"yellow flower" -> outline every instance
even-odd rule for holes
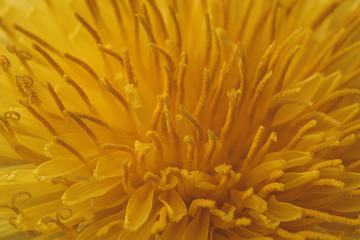
[[[360,237],[360,114],[359,93],[360,1],[356,0],[135,0],[92,0],[44,1],[6,0],[0,2],[0,66],[0,158],[0,238],[23,239],[25,235],[65,239],[203,240],[248,239],[354,239]]]

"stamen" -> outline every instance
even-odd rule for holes
[[[321,120],[327,123],[332,126],[337,127],[339,127],[341,123],[331,116],[319,111],[313,111],[300,116],[301,117],[296,118],[291,125],[291,128],[293,128],[310,120]]]
[[[307,185],[308,188],[319,187],[332,187],[340,189],[340,190],[344,188],[345,184],[344,182],[331,178],[326,178],[322,179],[319,179],[315,180],[308,184]]]
[[[251,100],[250,107],[248,108],[249,110],[249,118],[252,119],[254,114],[255,114],[255,108],[263,91],[266,84],[271,77],[272,75],[272,71],[270,71],[270,72],[265,75],[264,75],[263,79],[259,82],[257,86],[254,94]]]
[[[175,68],[174,65],[173,61],[170,55],[164,50],[157,45],[153,44],[154,43],[149,43],[150,48],[151,47],[158,52],[164,57],[166,61],[168,66],[169,66],[171,72],[173,73]]]
[[[321,68],[320,71],[324,71],[328,69],[327,68],[335,62],[343,57],[347,54],[353,52],[354,52],[354,50],[360,47],[360,41],[359,41],[355,43],[338,52],[329,58],[324,64]]]
[[[269,150],[272,144],[277,142],[277,136],[276,132],[271,132],[267,140],[264,145],[263,145],[255,156],[253,161],[251,162],[251,166],[256,166],[256,165],[263,157]]]
[[[183,167],[186,169],[192,169],[192,166],[197,166],[197,163],[193,161],[195,161],[195,149],[196,147],[194,139],[187,135],[186,135],[183,140],[188,145],[187,148],[186,160]]]
[[[22,101],[20,101],[20,105],[21,103],[36,119],[41,123],[42,123],[45,128],[54,136],[58,136],[57,132],[55,130],[48,121],[37,112],[34,108],[27,104]]]
[[[344,225],[355,226],[360,225],[360,220],[359,218],[355,219],[338,216],[322,212],[315,210],[310,209],[302,208],[302,212],[305,216],[312,217],[319,220],[326,222],[333,223],[346,224]]]
[[[258,65],[254,79],[254,82],[255,84],[253,88],[255,88],[260,82],[264,78],[268,71],[269,62],[275,45],[275,42],[274,42],[270,45],[269,45],[261,59]],[[254,89],[252,92],[255,91]]]
[[[129,111],[129,106],[125,98],[116,90],[106,78],[105,77],[103,82],[101,82],[104,87],[121,103],[124,107],[126,111]]]
[[[61,146],[67,150],[72,154],[79,160],[80,160],[87,169],[91,174],[93,172],[94,168],[79,152],[70,145],[58,137],[57,136],[53,136],[52,140],[56,143]]]
[[[311,108],[314,109],[318,109],[322,107],[326,104],[338,98],[348,95],[353,94],[360,95],[360,90],[358,89],[343,89],[332,93],[326,97],[322,99],[318,102],[314,104]]]
[[[40,103],[40,99],[39,99],[37,94],[31,87],[33,84],[33,79],[29,76],[24,75],[20,76],[19,75],[15,75],[16,85],[23,98],[27,103],[32,104],[36,104]]]
[[[308,106],[312,106],[313,103],[311,102],[295,99],[282,99],[271,105],[270,105],[268,109],[268,113],[264,115],[267,116],[272,115],[276,113],[282,106],[290,104],[294,104]]]
[[[124,189],[126,193],[130,196],[135,192],[135,190],[130,181],[129,172],[129,163],[126,161],[124,161],[122,165],[122,184]],[[133,159],[136,159],[136,155],[135,158]]]
[[[325,240],[340,240],[340,238],[336,237],[336,236],[324,233],[321,233],[313,231],[301,231],[296,233],[303,236],[307,239]]]
[[[186,117],[195,128],[196,130],[197,135],[196,139],[199,144],[202,141],[203,137],[203,130],[200,124],[197,119],[193,118],[186,110],[183,105],[180,105],[179,109],[182,115]]]
[[[356,124],[358,125],[355,125],[351,127],[344,130],[338,138],[339,142],[340,141],[346,137],[347,136],[351,134],[360,130],[360,124]]]
[[[348,85],[348,83],[360,76],[360,68],[358,68],[354,70],[347,75],[343,78],[340,84],[340,88],[341,87]]]
[[[178,75],[177,76],[177,93],[176,106],[178,106],[184,103],[184,95],[185,91],[184,86],[184,81],[187,68],[188,60],[188,56],[186,52],[182,52]]]
[[[46,82],[48,83],[45,83],[46,88],[47,88],[51,95],[54,100],[55,103],[59,109],[62,114],[65,109],[65,108],[62,102],[53,88],[50,84],[50,83]]]
[[[65,116],[67,116],[74,120],[84,131],[91,139],[97,147],[99,144],[99,142],[97,138],[91,129],[83,122],[79,116],[72,112],[68,110],[64,110],[63,112]]]
[[[154,110],[150,127],[151,130],[155,130],[158,124],[160,117],[162,113],[163,105],[163,101],[160,95],[158,95],[156,96],[157,100],[157,104],[155,109]]]
[[[282,183],[277,182],[273,182],[264,186],[257,194],[257,195],[263,199],[266,199],[268,195],[274,192],[282,192],[286,189],[284,189],[284,184]]]
[[[205,161],[202,163],[204,164],[208,167],[209,166],[214,154],[216,147],[216,136],[214,132],[210,130],[208,130],[208,139],[209,139],[207,143],[206,144],[206,148],[204,158]]]
[[[284,239],[291,240],[305,240],[307,239],[303,236],[295,233],[292,233],[280,228],[276,228],[274,232],[279,236]]]
[[[64,75],[64,78],[66,82],[74,88],[85,103],[89,108],[94,109],[94,108],[90,102],[90,101],[84,90],[76,83],[73,79],[66,75]]]
[[[317,69],[319,65],[323,60],[323,59],[327,59],[326,56],[333,48],[336,43],[341,36],[343,35],[344,31],[343,29],[337,33],[323,49],[317,56],[313,62],[308,66],[310,66],[309,68],[302,77],[305,78],[314,73]]]
[[[221,51],[220,42],[217,34],[215,30],[213,33],[213,37],[215,42],[215,53],[213,59],[213,61],[210,68],[210,78],[213,79],[217,70],[221,57]]]
[[[287,72],[290,65],[292,61],[294,56],[298,50],[300,46],[299,45],[295,45],[297,46],[293,47],[287,55],[285,59],[281,68],[280,73],[279,79],[276,86],[275,90],[278,91],[283,88],[282,87],[287,73]]]
[[[338,159],[334,159],[336,160],[330,160],[324,161],[314,165],[310,168],[309,167],[309,171],[312,170],[319,170],[324,168],[337,167],[341,165],[342,164],[342,160]]]
[[[74,112],[76,115],[83,119],[85,119],[95,123],[102,126],[109,128],[110,126],[104,121],[103,120],[93,116],[87,114]]]
[[[4,72],[8,72],[11,65],[10,61],[9,60],[6,56],[2,55],[0,55],[0,65],[2,68]]]
[[[153,131],[152,132],[151,130],[146,132],[146,136],[152,141],[157,151],[162,151],[161,137],[160,136],[157,132]]]
[[[11,200],[11,208],[15,213],[19,214],[21,211],[18,205],[20,200],[23,203],[25,203],[29,201],[32,197],[30,193],[25,191],[22,191],[15,194],[14,194]]]
[[[163,111],[165,117],[167,129],[170,136],[173,142],[176,147],[177,150],[179,150],[178,145],[179,147],[179,141],[178,136],[175,129],[171,119],[170,113],[167,107],[164,104]]]
[[[60,55],[58,50],[56,49],[44,40],[42,39],[38,36],[28,31],[16,24],[14,24],[14,29],[20,32],[28,37],[32,39],[39,44],[51,51],[59,55]]]
[[[278,60],[280,56],[280,55],[287,45],[291,42],[302,32],[304,28],[302,27],[300,27],[293,32],[281,43],[277,49],[273,54],[269,64],[269,69],[274,69],[274,67]]]
[[[119,62],[122,67],[124,67],[124,62],[122,58],[119,54],[112,50],[108,48],[103,45],[98,45],[99,49],[100,50],[105,53],[113,57]],[[116,0],[111,0],[114,1]]]
[[[246,4],[244,7],[244,12],[243,16],[240,21],[238,26],[239,32],[237,35],[237,39],[242,39],[244,38],[243,35],[246,25],[246,24],[248,21],[248,19],[252,5],[253,5],[253,1],[248,1],[244,4]]]
[[[55,61],[53,58],[51,58],[49,54],[39,46],[35,44],[32,44],[32,47],[43,56],[54,69],[62,76],[64,75],[64,71],[61,68]]]
[[[253,159],[254,155],[255,155],[257,150],[259,147],[259,145],[265,131],[265,127],[260,125],[255,136],[253,140],[248,153],[245,159],[242,163],[240,172],[244,172],[245,169],[248,165],[250,160]]]
[[[350,171],[354,171],[356,169],[360,167],[360,160],[358,160],[352,163],[346,167],[346,170]]]
[[[229,91],[227,94],[229,99],[229,105],[226,118],[225,123],[222,128],[221,131],[219,139],[222,143],[223,142],[228,133],[232,126],[235,116],[235,111],[238,99],[240,94],[240,90],[238,90],[232,89],[230,93]]]
[[[164,36],[163,37],[164,39],[168,39],[168,35],[167,30],[165,25],[164,20],[159,9],[155,3],[154,0],[148,0],[148,2],[150,6],[154,12],[157,20],[161,29],[161,31],[159,32],[163,33]]]
[[[88,8],[90,12],[94,22],[97,23],[98,23],[102,22],[100,18],[99,9],[96,3],[96,1],[92,0],[87,0],[85,1]]]
[[[150,42],[156,44],[155,38],[151,28],[150,25],[150,23],[145,20],[144,17],[143,17],[139,14],[136,15],[140,22],[140,23],[144,29],[147,35]]]
[[[205,15],[206,31],[206,35],[205,52],[205,65],[207,65],[209,61],[211,52],[212,40],[212,31],[209,14],[206,10]]]
[[[102,44],[101,38],[100,37],[96,30],[77,13],[74,14],[77,19],[86,29],[91,35],[94,39],[97,44]]]
[[[152,28],[149,14],[145,3],[142,4],[142,9],[144,16],[144,18],[150,30],[152,31]]]
[[[98,82],[99,82],[99,78],[98,76],[92,68],[84,61],[75,56],[68,52],[67,52],[63,54],[63,56],[75,63],[81,67],[92,76],[92,78]]]
[[[228,74],[227,75],[226,68],[226,63],[224,62],[221,68],[220,73],[219,80],[216,88],[215,93],[212,104],[211,108],[213,112],[217,110],[216,109],[217,107],[223,92],[223,88],[224,82]]]
[[[313,147],[311,151],[310,151],[313,156],[322,151],[328,149],[333,148],[339,145],[339,140],[329,140],[327,141],[326,141]]]
[[[317,121],[315,120],[311,120],[302,127],[301,127],[297,133],[288,144],[284,149],[285,150],[287,150],[295,148],[296,146],[301,140],[306,133],[316,126]]]
[[[133,159],[137,159],[136,158],[135,150],[132,148],[128,146],[124,145],[114,144],[108,143],[104,143],[100,145],[100,148],[105,150],[118,151],[125,152],[129,154]]]
[[[240,78],[239,77],[239,82],[236,86],[240,89],[242,95],[242,99],[244,97],[246,93],[245,88],[246,90],[247,81],[246,76],[245,65],[245,61],[244,50],[243,45],[240,49],[239,55],[240,55],[239,61],[238,65]]]
[[[122,27],[122,18],[121,16],[120,9],[116,0],[112,0],[110,1],[115,14],[115,16],[120,27]]]
[[[167,95],[170,99],[171,96],[171,85],[172,81],[171,74],[167,66],[166,65],[162,65],[163,70],[165,78],[165,82],[164,87],[163,94]]]
[[[331,0],[333,1],[329,1],[329,3],[325,6],[322,9],[316,16],[310,25],[311,30],[312,29],[316,29],[328,16],[332,14],[332,13],[337,7],[341,2],[342,1],[336,0]]]
[[[169,9],[172,20],[174,25],[175,31],[175,40],[178,51],[180,51],[182,47],[181,44],[182,38],[181,40],[181,35],[180,26],[177,19],[175,12],[172,6],[170,5],[168,5],[168,9]]]
[[[195,118],[199,118],[204,108],[208,95],[209,91],[210,79],[210,74],[209,69],[205,68],[204,69],[204,74],[201,91],[199,99],[196,107],[194,112],[194,116]]]
[[[127,48],[125,48],[123,52],[124,66],[124,67],[126,71],[126,75],[128,82],[136,87],[138,86],[138,83],[135,81],[134,76],[133,68],[131,64],[129,53],[129,49]]]

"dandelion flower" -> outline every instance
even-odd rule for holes
[[[0,66],[0,162],[0,237],[5,238],[74,239],[194,240],[281,239],[297,240],[308,239],[354,239],[360,237],[360,112],[359,96],[360,66],[360,1],[356,0],[174,0],[170,1],[152,0],[89,0],[45,1],[6,0],[0,2]]]

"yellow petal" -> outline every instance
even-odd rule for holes
[[[135,231],[139,229],[147,220],[152,209],[154,189],[151,183],[147,183],[136,190],[134,194],[130,198],[127,205],[126,209],[126,213],[124,225],[124,228],[130,231]]]
[[[175,190],[171,189],[172,190],[163,193],[159,196],[159,200],[164,204],[168,212],[168,215],[171,221],[177,222],[179,221],[186,215],[187,211],[186,205],[181,197]]]
[[[210,219],[210,212],[206,209],[202,209],[198,211],[196,216],[195,217],[189,224],[185,231],[184,235],[182,236],[181,240],[195,240],[193,239],[200,240],[208,240],[209,231]]]
[[[187,225],[188,219],[187,217],[186,217],[181,220],[181,221],[177,223],[173,222],[170,222],[161,235],[161,239],[164,240],[179,240],[182,236],[183,235]]]
[[[36,178],[37,176],[40,181],[48,181],[54,178],[61,176],[67,175],[89,177],[91,176],[89,172],[79,160],[75,159],[60,158],[56,158],[45,162],[36,168],[35,170]]]
[[[64,204],[69,205],[73,205],[84,201],[92,198],[100,196],[106,193],[121,183],[121,180],[118,178],[111,178],[113,179],[109,179],[102,181],[83,181],[76,183],[67,189],[61,198]]]
[[[268,210],[264,213],[270,218],[275,220],[284,222],[296,220],[300,218],[301,218],[302,214],[301,213],[301,209],[289,203],[281,202],[277,201],[274,196],[271,196],[267,202],[268,202]]]
[[[104,179],[112,177],[121,176],[122,174],[122,165],[125,160],[129,158],[125,153],[120,152],[116,152],[116,153],[111,154],[101,157],[97,160],[97,164],[95,169],[94,172],[94,176],[99,179]]]

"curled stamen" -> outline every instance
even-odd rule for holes
[[[57,210],[56,215],[56,219],[59,221],[63,221],[68,219],[72,217],[73,213],[73,211],[68,207],[64,207]]]
[[[7,120],[15,121],[19,121],[21,118],[20,112],[19,114],[17,111],[6,111],[4,114],[4,118]]]
[[[0,65],[6,73],[7,71],[8,73],[9,67],[10,69],[11,64],[9,60],[6,56],[2,55],[0,55]]]
[[[25,75],[15,75],[16,81],[18,81],[21,86],[26,88],[30,88],[33,85],[34,81],[32,78],[32,77]]]
[[[17,193],[12,197],[11,202],[11,209],[13,209],[15,213],[19,214],[20,213],[20,209],[18,205],[20,201],[23,203],[24,203],[28,202],[31,198],[32,197],[30,193],[25,191],[22,191]]]

